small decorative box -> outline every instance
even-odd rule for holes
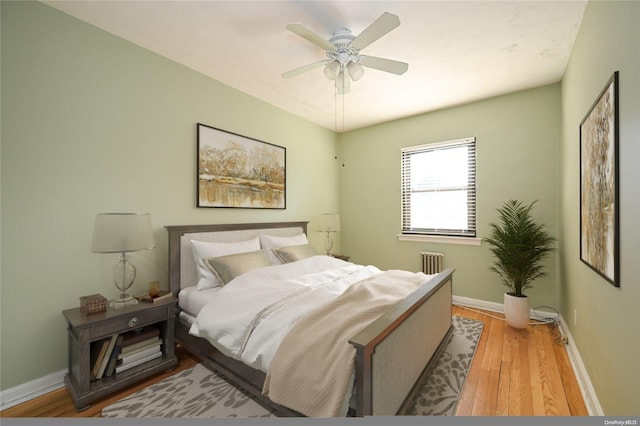
[[[93,295],[85,296],[80,297],[80,308],[81,312],[85,315],[89,315],[106,311],[107,305],[107,299],[98,293]]]

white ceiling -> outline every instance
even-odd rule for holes
[[[561,81],[587,1],[253,1],[45,1],[51,6],[200,72],[228,85],[322,126],[339,132]],[[321,67],[290,79],[282,79],[281,73],[326,58],[324,50],[285,29],[288,23],[300,23],[327,39],[339,28],[346,27],[356,36],[384,12],[398,15],[401,25],[361,51],[363,54],[383,57],[409,63],[408,71],[400,76],[366,68],[362,79],[351,84],[351,92],[343,97],[336,97],[333,82],[326,79]]]

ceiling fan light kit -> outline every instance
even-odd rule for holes
[[[324,71],[325,76],[330,80],[335,80],[340,72],[341,70],[341,65],[339,61],[335,60],[330,62],[325,66]]]
[[[324,67],[324,74],[329,80],[334,80],[337,93],[342,95],[350,92],[350,80],[357,81],[364,76],[363,66],[398,75],[404,74],[408,68],[407,63],[376,57],[360,55],[360,51],[395,28],[400,24],[399,18],[395,15],[385,12],[357,36],[353,35],[349,29],[344,28],[338,29],[328,41],[301,24],[290,24],[286,26],[288,30],[302,37],[325,50],[328,58],[290,71],[282,74],[282,78],[290,78],[319,67]]]
[[[364,69],[363,68],[359,63],[351,61],[347,66],[347,69],[350,77],[353,81],[357,81],[362,77],[364,73]]]

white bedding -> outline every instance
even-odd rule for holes
[[[199,290],[196,285],[195,285],[180,289],[178,300],[179,298],[179,306],[182,311],[188,313],[191,317],[195,317],[202,309],[207,304],[215,298],[215,295],[222,287],[215,287],[203,290]]]
[[[190,334],[205,338],[224,354],[262,371],[266,373],[277,348],[287,332],[301,316],[329,302],[341,294],[354,283],[383,272],[376,267],[352,264],[329,256],[319,255],[288,264],[270,266],[246,273],[234,279],[218,290],[215,294],[198,313],[190,329]]]

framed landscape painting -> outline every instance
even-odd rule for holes
[[[197,207],[241,208],[286,209],[286,149],[282,147],[198,123],[197,128],[197,148],[198,152],[197,167]]]
[[[620,287],[619,276],[619,213],[618,166],[618,71],[611,77],[580,125],[580,260],[616,287]]]

